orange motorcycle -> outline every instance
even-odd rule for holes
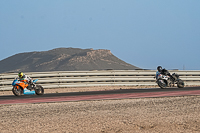
[[[43,95],[44,93],[44,88],[40,85],[38,85],[34,84],[38,81],[38,79],[31,81],[33,82],[29,84],[28,81],[24,80],[20,81],[18,79],[14,79],[13,83],[12,84],[13,88],[12,91],[15,96],[28,95],[32,95],[36,94],[39,95]]]

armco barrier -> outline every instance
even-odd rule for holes
[[[98,86],[128,86],[149,85],[156,85],[154,77],[155,77],[156,70],[106,70],[102,71],[63,71],[41,72],[30,72],[24,73],[34,79],[39,79],[37,84],[41,84],[44,88],[51,88],[72,87],[77,87]],[[200,71],[185,71],[171,70],[170,73],[174,73],[174,72],[180,75],[180,78],[184,81],[186,85],[200,85]],[[17,73],[2,73],[4,74],[0,74],[0,90],[11,90],[12,88],[11,84],[14,78],[17,77]]]

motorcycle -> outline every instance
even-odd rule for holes
[[[40,85],[36,85],[36,83],[38,80],[39,79],[33,80],[31,84],[28,84],[28,81],[24,81],[23,79],[23,81],[19,81],[19,80],[15,78],[13,82],[12,83],[12,87],[13,85],[12,91],[15,96],[28,95],[32,95],[36,94],[39,95],[43,95],[44,93],[44,88]]]
[[[184,82],[180,79],[178,74],[174,73],[172,75],[168,74],[168,75],[159,74],[157,78],[156,82],[160,88],[173,87],[175,86],[176,83],[178,88],[183,88],[184,86]]]

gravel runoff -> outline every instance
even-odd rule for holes
[[[156,133],[200,133],[200,96],[182,96],[180,97],[149,98],[133,99],[109,100],[86,101],[72,102],[46,103],[28,104],[0,105],[0,132],[3,133],[50,133],[48,132],[55,133],[147,133],[151,132]]]
[[[173,133],[187,132],[196,133],[200,132],[200,96],[186,96],[182,97],[176,97],[154,98],[129,99],[115,100],[82,101],[76,102],[43,103],[31,104],[2,105],[0,105],[0,133],[17,133],[36,132],[40,133],[44,132],[63,133],[75,133],[79,132],[88,133],[115,133],[120,132],[127,133],[159,132]],[[74,92],[105,90],[122,89],[151,88],[155,88],[155,86],[138,86],[128,87],[122,86],[116,87],[97,87],[69,88],[49,89],[45,89],[45,93],[51,93]],[[11,91],[0,91],[0,95],[13,95]]]

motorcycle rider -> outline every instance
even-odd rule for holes
[[[170,76],[172,75],[168,72],[169,71],[164,68],[163,70],[161,66],[158,66],[157,69],[158,71],[156,73],[156,80],[158,78],[159,74],[161,74]]]
[[[28,84],[27,90],[29,88],[31,88],[32,80],[29,76],[25,75],[23,72],[19,72],[18,74],[19,78],[19,81],[21,81],[25,83],[26,84]]]

